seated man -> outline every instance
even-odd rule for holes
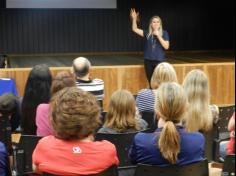
[[[118,165],[119,163],[115,146],[107,141],[98,141],[94,142],[94,134],[99,124],[100,109],[96,101],[96,98],[91,94],[75,87],[67,87],[56,93],[51,100],[51,111],[50,120],[56,136],[47,136],[40,140],[35,149],[32,157],[33,167],[38,172],[45,172],[58,175],[87,175],[99,173],[107,169],[113,165]]]
[[[102,107],[102,101],[104,97],[104,81],[100,79],[92,79],[90,78],[90,74],[91,64],[89,60],[83,57],[77,57],[73,62],[72,69],[74,76],[75,74],[76,82],[76,86],[85,91],[91,92],[92,94],[96,96],[97,100],[98,101],[99,101]]]

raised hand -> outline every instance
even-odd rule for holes
[[[132,20],[138,20],[139,16],[139,12],[135,12],[137,11],[133,8],[131,8],[130,12],[130,16]]]

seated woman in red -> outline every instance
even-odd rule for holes
[[[155,165],[163,167],[171,165],[176,165],[180,166],[189,164],[200,161],[204,159],[204,143],[205,145],[204,137],[201,133],[197,132],[188,132],[182,127],[181,122],[187,108],[187,98],[181,86],[176,83],[163,83],[158,89],[156,95],[156,102],[155,109],[157,113],[158,117],[160,117],[157,130],[153,133],[139,133],[135,136],[132,147],[131,147],[129,156],[133,164],[139,163],[146,164]]]
[[[51,103],[50,118],[52,126],[55,132],[55,136],[48,136],[40,140],[35,149],[32,158],[33,162],[33,166],[38,173],[46,172],[58,175],[86,175],[99,173],[113,165],[118,165],[119,163],[115,146],[107,141],[101,141],[93,142],[93,135],[98,126],[99,122],[100,109],[95,97],[91,94],[83,91],[75,87],[71,87],[69,88],[65,88],[60,91],[52,98]]]

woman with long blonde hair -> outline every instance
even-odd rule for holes
[[[129,155],[131,160],[133,164],[139,163],[162,166],[175,165],[185,165],[200,161],[204,159],[204,137],[200,132],[190,133],[186,132],[182,126],[181,122],[184,115],[186,111],[188,105],[186,96],[181,86],[176,83],[163,83],[159,88],[156,93],[156,101],[155,108],[158,115],[160,117],[157,130],[153,133],[138,133],[135,137]]]
[[[154,111],[154,92],[162,83],[167,82],[178,82],[177,76],[175,70],[172,65],[166,62],[162,62],[156,67],[153,73],[151,81],[151,89],[143,89],[138,92],[136,99],[136,104],[140,113],[141,113],[144,111]]]
[[[183,87],[186,93],[188,98],[189,106],[188,110],[184,119],[185,126],[187,131],[193,132],[200,131],[205,132],[211,130],[213,126],[213,119],[216,123],[217,121],[219,112],[218,111],[218,107],[215,105],[210,105],[210,95],[208,81],[207,75],[201,70],[197,69],[194,69],[187,74],[183,82]]]
[[[139,14],[136,10],[132,8],[130,11],[130,15],[132,22],[132,31],[138,35],[145,38],[144,57],[144,65],[147,78],[149,83],[150,83],[153,72],[156,66],[163,61],[164,61],[165,57],[164,50],[168,50],[170,45],[169,40],[169,35],[167,31],[163,30],[162,19],[158,16],[154,16],[150,19],[149,26],[148,30],[143,30],[139,28],[138,29],[137,22],[139,19]]]
[[[117,91],[113,93],[111,97],[109,106],[108,111],[106,115],[104,126],[97,132],[100,133],[110,133],[108,134],[117,133],[133,132],[137,131],[144,130],[147,128],[147,122],[142,119],[138,116],[137,109],[135,104],[135,100],[133,96],[129,91],[125,90],[117,90]]]

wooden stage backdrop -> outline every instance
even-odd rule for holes
[[[211,103],[218,104],[235,104],[235,62],[226,62],[224,63],[210,63],[172,64],[176,70],[178,78],[179,83],[181,84],[185,76],[190,70],[195,69],[201,69],[208,75],[209,79],[211,95]],[[140,89],[148,87],[145,75],[143,65],[129,65],[127,66],[95,66],[92,68],[91,77],[103,79],[105,83],[105,90],[104,109],[107,110],[108,105],[110,96],[115,90],[120,89],[126,89],[130,91],[135,95]],[[11,68],[7,69],[0,69],[0,78],[14,78],[16,81],[17,88],[20,96],[22,96],[24,92],[24,88],[29,72],[32,68]],[[50,69],[53,75],[60,71],[66,70],[69,71],[71,67],[51,67]]]

